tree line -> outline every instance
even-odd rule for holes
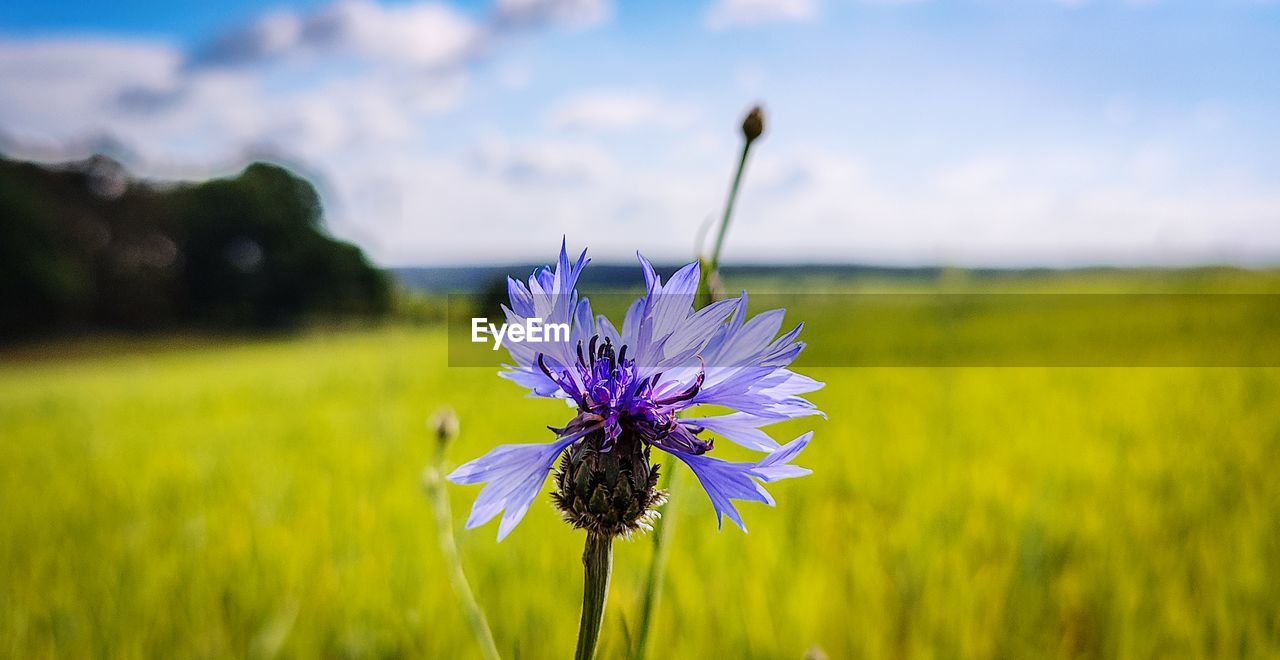
[[[384,315],[391,307],[391,284],[387,274],[371,265],[359,247],[331,238],[324,229],[322,204],[312,184],[279,166],[256,162],[234,176],[193,183],[164,184],[134,178],[121,164],[100,155],[80,162],[46,165],[0,158],[0,339],[72,329],[151,330],[184,327],[235,329],[288,327],[313,318]]]

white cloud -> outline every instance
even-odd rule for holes
[[[0,126],[19,139],[41,141],[70,139],[105,128],[116,95],[121,88],[130,85],[166,86],[173,83],[181,58],[180,51],[166,45],[105,40],[50,39],[0,41]]]
[[[702,121],[723,98],[674,96],[661,88],[585,88],[511,119],[494,110],[507,103],[546,103],[541,87],[558,82],[549,72],[532,82],[528,61],[511,58],[495,35],[535,25],[573,24],[608,16],[606,4],[569,2],[505,3],[478,19],[437,4],[379,6],[350,2],[309,13],[278,13],[249,23],[238,50],[223,44],[224,60],[211,56],[214,46],[186,53],[170,44],[116,40],[0,40],[0,127],[21,155],[82,156],[117,143],[137,155],[129,164],[151,175],[203,175],[235,171],[252,155],[273,154],[303,165],[323,188],[330,227],[386,264],[527,260],[553,250],[561,233],[605,259],[630,259],[636,248],[664,261],[690,257],[699,224],[720,209],[739,143],[730,123]],[[1029,135],[979,147],[958,132],[942,152],[911,145],[910,125],[885,123],[884,133],[913,150],[912,162],[885,168],[883,147],[861,155],[831,143],[803,145],[804,128],[782,117],[752,157],[727,255],[733,261],[798,259],[911,263],[1025,264],[1115,260],[1131,262],[1273,258],[1280,253],[1280,199],[1274,180],[1251,157],[1256,146],[1216,140],[1243,120],[1232,98],[1204,100],[1179,118],[1145,98],[1122,96],[1090,106],[1088,118],[1106,131],[1076,125],[1070,145],[1033,122],[1016,127]],[[491,60],[497,84],[468,97],[472,65]],[[738,85],[773,87],[775,70],[753,71],[745,61]],[[478,122],[501,122],[477,142]],[[778,106],[808,102],[801,88]]]
[[[616,172],[616,165],[605,151],[591,144],[553,141],[539,141],[521,145],[514,145],[500,138],[494,137],[484,141],[475,148],[472,159],[482,174],[499,177],[513,184],[534,184],[557,183],[567,184],[588,183],[599,183]]]
[[[278,12],[256,19],[204,47],[185,52],[168,44],[118,39],[66,39],[0,40],[0,136],[11,154],[53,160],[85,157],[106,148],[142,175],[165,177],[198,177],[235,172],[249,159],[264,156],[297,164],[321,186],[334,232],[365,245],[377,259],[411,262],[467,254],[461,246],[491,243],[493,227],[532,216],[553,215],[558,221],[590,226],[592,213],[612,212],[618,166],[609,154],[587,141],[489,139],[467,155],[435,153],[426,148],[433,118],[463,101],[470,67],[480,55],[494,57],[505,34],[552,25],[585,26],[608,18],[611,4],[597,0],[586,2],[504,2],[479,23],[439,3],[380,6],[369,2],[340,2],[310,13]],[[527,246],[527,224],[511,227],[514,246]],[[439,252],[442,235],[457,236],[456,242]],[[514,69],[524,80],[513,87],[527,85],[527,69]],[[444,229],[458,221],[465,223],[457,234]]]
[[[496,12],[496,23],[500,25],[540,25],[546,23],[555,23],[580,28],[592,27],[609,19],[612,14],[612,3],[607,0],[498,0]]]
[[[620,131],[638,129],[666,129],[687,127],[696,119],[697,111],[690,104],[669,100],[657,94],[644,92],[596,90],[572,95],[556,104],[547,114],[547,123],[554,129],[597,131]]]
[[[738,261],[795,259],[910,264],[955,263],[965,265],[1075,265],[1093,263],[1183,264],[1209,261],[1266,262],[1280,252],[1280,237],[1266,228],[1280,219],[1280,195],[1263,182],[1240,177],[1196,178],[1175,149],[1162,145],[1147,145],[1133,150],[1056,146],[1024,151],[980,153],[931,164],[916,180],[904,183],[889,180],[855,156],[818,147],[780,152],[762,149],[749,172],[729,250]]]
[[[345,49],[356,55],[395,61],[426,68],[442,68],[455,66],[468,55],[479,33],[479,28],[468,19],[446,5],[429,3],[384,6],[363,0],[349,0],[335,5],[320,14],[305,28],[304,33],[316,35],[312,40],[319,44],[327,42],[340,49]]]
[[[713,29],[724,29],[736,26],[753,25],[775,22],[798,22],[811,20],[817,16],[818,9],[816,0],[719,0],[707,13],[707,25]]]
[[[109,140],[125,145],[138,159],[133,165],[149,171],[215,169],[247,152],[266,150],[315,160],[320,166],[345,156],[338,152],[364,140],[384,145],[419,142],[423,120],[458,106],[466,89],[470,63],[494,49],[496,37],[508,31],[553,24],[597,21],[608,14],[610,5],[602,0],[504,2],[484,21],[477,21],[438,1],[383,5],[367,0],[343,0],[306,13],[288,10],[270,12],[186,52],[166,43],[119,39],[0,39],[0,133],[30,155],[77,157]]]
[[[689,258],[699,224],[721,206],[735,143],[695,121],[688,129],[654,133],[644,158],[603,148],[589,131],[562,138],[514,138],[499,131],[473,148],[448,151],[424,147],[433,113],[461,104],[467,78],[431,76],[429,85],[405,85],[393,70],[360,76],[328,78],[300,89],[271,89],[252,70],[209,70],[192,77],[184,97],[153,112],[137,113],[110,103],[114,89],[127,85],[163,85],[180,75],[182,54],[163,44],[0,42],[0,122],[19,142],[70,145],[80,157],[103,145],[96,137],[109,134],[137,152],[146,173],[166,175],[235,171],[247,153],[273,153],[295,158],[321,174],[331,228],[363,246],[383,264],[525,260],[563,233],[607,259],[627,260],[636,248],[663,260]],[[726,255],[735,261],[808,259],[889,263],[1070,264],[1084,260],[1171,263],[1219,258],[1238,261],[1263,260],[1280,254],[1280,196],[1267,181],[1231,172],[1212,179],[1197,174],[1195,152],[1178,148],[1176,141],[1129,146],[1040,144],[1034,149],[977,152],[923,162],[911,181],[892,180],[864,156],[833,148],[795,144],[780,131],[754,152]],[[549,125],[597,130],[642,126],[659,120],[670,101],[655,93],[593,91],[572,95],[546,116]]]
[[[466,17],[446,5],[432,2],[383,6],[367,0],[342,0],[313,13],[275,12],[225,34],[208,45],[192,53],[188,65],[193,68],[249,66],[288,56],[349,56],[425,68],[455,67],[473,52],[482,29]]]
[[[504,88],[508,90],[520,90],[528,88],[533,82],[534,74],[532,69],[526,62],[506,62],[499,65],[497,72],[497,81]]]
[[[1219,258],[1243,261],[1273,257],[1280,249],[1280,238],[1268,229],[1280,216],[1280,195],[1255,182],[1223,180],[1184,186],[1178,167],[1147,171],[1143,154],[1063,147],[1036,152],[980,153],[931,164],[914,183],[890,181],[862,157],[827,147],[773,144],[759,150],[750,165],[725,256],[734,262],[803,260],[911,264],[1069,265],[1089,262],[1172,263]],[[452,263],[520,261],[548,255],[563,234],[575,245],[590,246],[597,259],[630,262],[636,249],[659,260],[689,259],[699,224],[720,210],[728,174],[723,167],[683,168],[676,162],[641,168],[589,143],[540,140],[517,143],[494,137],[474,149],[470,159],[407,153],[394,157],[371,153],[342,165],[335,180],[340,198],[355,206],[338,207],[343,235],[358,240],[385,263]]]
[[[85,157],[107,137],[127,147],[133,167],[160,174],[214,170],[260,149],[289,154],[323,165],[342,157],[342,150],[356,145],[392,147],[417,138],[421,120],[457,105],[466,86],[463,73],[405,76],[383,68],[357,75],[304,76],[278,88],[266,83],[265,77],[284,81],[293,73],[276,69],[214,69],[182,74],[181,54],[167,46],[102,41],[76,44],[0,42],[0,126],[22,153],[48,158]],[[121,90],[158,90],[181,89],[147,106],[121,102]]]

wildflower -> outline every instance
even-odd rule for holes
[[[589,301],[579,297],[575,284],[588,261],[585,251],[571,262],[563,244],[557,265],[536,270],[526,283],[508,279],[511,307],[503,308],[511,325],[534,318],[571,327],[567,340],[508,345],[512,360],[501,375],[529,389],[533,396],[563,399],[577,410],[552,443],[503,445],[457,469],[447,478],[458,484],[486,483],[476,501],[466,527],[476,527],[503,513],[497,536],[502,540],[524,516],[551,468],[562,455],[552,499],[570,524],[608,538],[648,527],[665,495],[656,489],[658,468],[650,462],[652,448],[674,455],[694,472],[713,504],[720,525],[726,516],[745,531],[745,525],[732,500],[775,503],[760,483],[806,475],[811,471],[790,464],[811,440],[808,432],[781,446],[760,428],[781,421],[822,413],[800,395],[819,389],[823,384],[787,369],[805,345],[797,340],[802,325],[778,336],[785,310],[772,310],[747,319],[747,294],[692,309],[700,271],[696,261],[680,269],[664,284],[646,259],[638,254],[647,292],[630,306],[620,332],[605,316],[593,317]],[[755,462],[732,462],[709,456],[714,447],[709,432],[766,456]],[[701,403],[732,409],[728,414],[688,418],[677,416]]]

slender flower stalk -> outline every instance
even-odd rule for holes
[[[764,126],[763,109],[756,105],[748,113],[742,123],[743,146],[728,195],[715,242],[710,255],[702,261],[702,276],[699,280],[694,309],[701,309],[713,303],[713,289],[718,289],[720,257],[752,144],[763,134]],[[631,660],[645,660],[653,612],[661,596],[675,519],[675,505],[668,504],[668,516],[656,522],[653,538],[653,548],[648,575],[643,591],[641,613]],[[663,488],[675,492],[674,457],[669,455],[662,466],[666,472]]]
[[[575,412],[550,443],[504,444],[454,470],[447,479],[460,484],[484,484],[466,525],[472,529],[501,515],[497,538],[502,539],[523,519],[554,466],[553,501],[567,523],[586,532],[584,602],[577,657],[590,657],[598,639],[611,566],[611,539],[650,529],[667,494],[657,487],[662,469],[652,461],[653,449],[673,456],[692,471],[710,499],[720,525],[726,517],[745,531],[745,522],[732,500],[775,503],[761,484],[810,474],[809,470],[791,464],[812,439],[808,432],[783,445],[772,439],[761,427],[821,413],[803,396],[823,385],[788,368],[805,345],[798,340],[802,325],[780,334],[785,310],[772,310],[748,319],[746,296],[718,301],[695,311],[693,304],[701,274],[697,261],[680,269],[664,284],[649,261],[638,255],[647,291],[630,306],[620,330],[607,317],[593,315],[589,301],[577,294],[576,283],[588,261],[585,251],[572,262],[563,243],[556,266],[537,269],[526,283],[508,279],[511,306],[503,308],[509,325],[527,325],[531,319],[568,330],[533,341],[507,344],[512,361],[500,374],[540,396],[567,402]],[[705,432],[766,455],[757,460],[733,462],[710,456],[715,441]],[[726,414],[684,418],[681,414],[703,405],[733,410]]]
[[[721,254],[752,145],[764,134],[764,120],[763,109],[759,106],[754,106],[744,118],[742,126],[743,144],[741,152],[728,194],[714,244],[710,255],[703,260],[703,277],[699,284],[697,305],[701,307],[711,302],[713,295],[713,283],[719,279],[719,268]]]
[[[575,660],[589,660],[593,658],[599,637],[612,569],[612,537],[594,532],[588,532],[582,559],[584,567],[584,592],[579,631],[575,655]]]
[[[452,530],[453,518],[447,489],[442,478],[445,449],[458,432],[457,418],[451,410],[443,409],[435,414],[429,422],[437,437],[437,448],[432,462],[424,474],[424,486],[433,505],[438,540],[446,566],[446,573],[453,589],[462,607],[463,613],[480,648],[481,654],[486,660],[500,660],[496,645],[483,612],[474,596],[464,572]]]

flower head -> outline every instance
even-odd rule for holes
[[[523,517],[557,458],[564,454],[556,480],[555,502],[570,524],[611,536],[646,528],[665,495],[656,489],[658,467],[650,464],[651,448],[673,454],[693,471],[710,498],[720,521],[725,516],[746,530],[732,499],[774,503],[760,483],[806,475],[809,471],[789,463],[810,442],[809,432],[782,446],[761,429],[769,424],[821,413],[801,395],[819,389],[823,384],[787,369],[805,345],[797,340],[802,325],[779,336],[784,310],[772,310],[747,319],[747,294],[693,309],[699,274],[697,262],[683,267],[664,284],[648,261],[638,255],[647,290],[628,309],[620,332],[605,316],[593,316],[589,302],[575,291],[578,277],[589,261],[585,252],[571,262],[563,244],[557,265],[536,270],[526,283],[508,279],[511,306],[504,308],[509,324],[533,318],[569,326],[568,336],[540,343],[507,344],[513,361],[501,374],[529,389],[532,395],[566,400],[577,412],[563,428],[554,429],[559,439],[549,444],[504,445],[458,468],[447,478],[461,484],[485,483],[466,526],[479,526],[505,510],[498,537],[503,538]],[[710,456],[714,443],[710,433],[766,455],[756,462],[731,462]],[[734,412],[714,416],[681,417],[700,403],[728,408]]]

